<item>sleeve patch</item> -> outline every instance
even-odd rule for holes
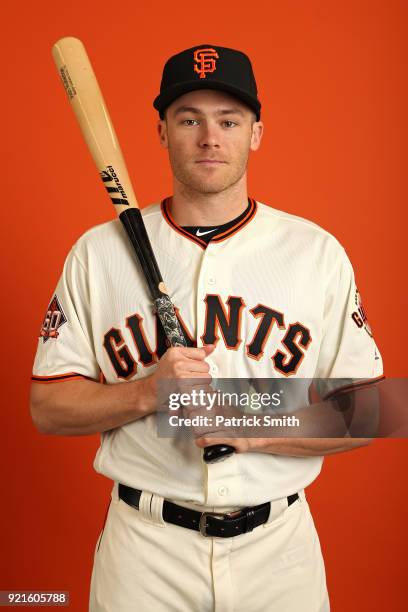
[[[65,323],[68,321],[67,320],[56,293],[48,306],[47,310],[40,332],[40,337],[43,337],[43,344],[50,338],[58,339],[59,333],[58,329]]]
[[[364,328],[371,338],[373,336],[372,331],[367,319],[367,315],[363,307],[361,297],[359,292],[356,287],[355,294],[355,304],[356,308],[353,312],[351,316],[358,328]]]

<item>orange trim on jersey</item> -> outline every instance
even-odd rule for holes
[[[169,211],[168,204],[171,198],[165,198],[161,203],[161,210],[164,217],[168,224],[176,231],[183,236],[199,246],[204,250],[206,249],[207,245],[204,241],[199,238],[194,236],[176,224]]]
[[[161,210],[164,217],[167,222],[173,229],[205,250],[207,246],[207,243],[198,237],[191,234],[177,224],[171,215],[169,208],[171,198],[165,198],[161,203]],[[233,226],[224,232],[214,237],[210,242],[211,243],[223,241],[239,231],[253,218],[257,210],[257,203],[253,198],[249,198],[250,209],[244,218],[240,220],[237,224]]]
[[[385,379],[385,375],[380,375],[380,376],[360,381],[343,386],[338,388],[331,391],[323,397],[323,401],[325,401],[336,394],[340,394],[345,393],[350,390],[356,390],[370,385],[380,381],[381,380]]]
[[[220,242],[230,237],[242,229],[246,225],[247,225],[254,216],[257,210],[257,205],[255,200],[249,197],[250,204],[251,206],[246,216],[237,224],[231,228],[222,233],[217,235],[213,238],[211,242]]]
[[[149,367],[157,363],[157,358],[156,354],[152,351],[148,340],[145,333],[143,325],[144,318],[137,313],[132,314],[134,315],[129,315],[126,319],[126,326],[129,330],[133,339],[139,358],[139,362],[145,367]],[[141,353],[132,328],[129,324],[129,320],[133,317],[137,318],[139,322],[139,330],[141,335],[147,351],[151,356],[151,360],[145,363],[141,358]]]
[[[246,304],[241,296],[233,296],[229,295],[226,301],[228,308],[229,316],[228,316],[222,299],[219,294],[206,294],[204,301],[206,305],[205,322],[205,328],[204,333],[199,337],[203,345],[207,346],[204,340],[206,335],[212,331],[208,329],[208,322],[209,318],[208,311],[208,297],[216,297],[224,315],[225,321],[227,321],[227,327],[229,327],[231,320],[231,307],[228,301],[232,298],[236,298],[241,301],[238,313],[237,332],[237,343],[233,346],[229,346],[226,339],[218,316],[215,316],[214,321],[214,341],[211,343],[216,347],[220,339],[218,332],[218,329],[221,333],[224,341],[224,345],[227,350],[232,350],[237,351],[242,341],[241,333],[242,311]]]
[[[259,302],[256,306],[248,311],[256,318],[262,317],[258,324],[257,328],[250,342],[245,345],[246,353],[247,357],[259,361],[264,355],[264,350],[265,346],[276,323],[277,327],[282,330],[282,329],[286,329],[284,318],[284,313],[270,308]],[[280,324],[275,316],[272,316],[270,324],[267,330],[261,345],[260,353],[257,355],[253,355],[249,353],[249,349],[256,339],[261,326],[266,316],[267,312],[264,311],[254,315],[255,308],[261,307],[268,310],[271,313],[276,313],[282,315],[282,324]]]
[[[70,372],[68,373],[50,376],[41,376],[33,375],[31,378],[32,381],[40,383],[48,383],[63,382],[68,380],[79,379],[85,379],[97,382],[99,382],[95,379],[78,373]]]
[[[276,370],[287,378],[296,374],[305,357],[306,351],[312,341],[311,330],[299,321],[293,322],[295,323],[290,323],[287,331],[284,337],[281,342],[284,346],[291,354],[291,356],[286,355],[278,348],[274,354],[271,358],[273,362],[275,371]],[[278,367],[275,360],[278,353],[283,355],[282,365],[284,367],[289,364],[291,360],[295,355],[291,352],[289,348],[285,343],[285,341],[291,329],[294,325],[299,325],[305,330],[309,333],[309,339],[306,344],[301,346],[297,343],[297,339],[300,333],[302,335],[302,331],[300,330],[296,332],[293,338],[293,343],[298,349],[302,353],[298,361],[294,370],[289,372],[286,372]]]

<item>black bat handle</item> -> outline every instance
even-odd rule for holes
[[[165,330],[166,335],[169,339],[172,346],[186,346],[186,342],[178,320],[175,314],[173,305],[168,295],[163,295],[155,301],[156,310]],[[236,451],[233,447],[223,444],[215,444],[205,448],[203,458],[205,463],[215,463],[224,460]]]
[[[139,261],[158,315],[171,346],[186,346],[186,340],[174,310],[174,307],[165,289],[162,277],[139,209],[131,208],[122,212],[119,217],[133,246],[136,255]],[[217,444],[207,447],[204,451],[204,462],[209,463],[214,463],[225,459],[236,451],[232,446]]]

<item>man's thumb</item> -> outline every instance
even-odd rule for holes
[[[207,356],[213,352],[215,348],[215,345],[211,344],[209,345],[204,345],[203,347],[206,353],[206,357]]]

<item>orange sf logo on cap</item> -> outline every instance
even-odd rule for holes
[[[194,71],[200,75],[200,78],[206,78],[206,74],[214,72],[216,69],[216,60],[219,56],[215,49],[209,48],[204,48],[202,49],[198,49],[194,51],[194,61],[196,62],[194,66]]]

